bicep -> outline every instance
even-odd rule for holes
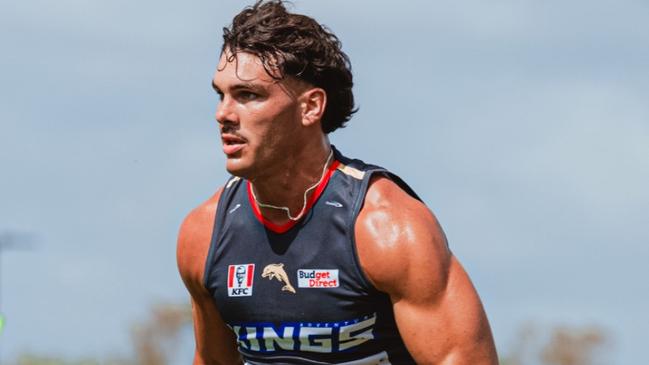
[[[378,178],[371,183],[355,227],[358,255],[363,271],[374,286],[390,296],[398,329],[407,348],[419,364],[451,364],[456,365],[473,364],[497,365],[496,354],[487,319],[477,294],[464,270],[448,249],[446,238],[436,218],[424,204],[409,196],[388,179]]]
[[[418,364],[452,364],[456,365],[469,364],[497,364],[497,358],[488,322],[480,300],[466,273],[455,258],[451,257],[448,273],[444,278],[447,282],[441,284],[442,289],[433,296],[415,292],[402,293],[393,305],[397,325],[405,344]],[[434,283],[433,286],[439,286],[439,283]]]

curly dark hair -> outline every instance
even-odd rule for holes
[[[333,33],[313,19],[305,15],[288,13],[282,0],[263,1],[259,0],[252,6],[244,9],[233,20],[231,27],[222,29],[224,42],[221,52],[230,51],[234,56],[238,52],[247,52],[259,57],[267,73],[275,79],[282,79],[289,75],[325,90],[327,97],[327,103],[321,123],[323,133],[329,133],[343,126],[357,110],[354,106],[353,80],[349,58],[341,49],[341,43]]]

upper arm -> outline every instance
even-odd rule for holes
[[[178,238],[177,253],[177,262],[181,277],[191,296],[192,302],[192,313],[196,343],[196,351],[194,361],[195,365],[211,364],[218,365],[227,365],[241,363],[239,354],[236,350],[236,340],[231,330],[226,326],[217,309],[213,299],[203,284],[204,269],[210,244],[217,204],[221,190],[214,195],[214,196],[190,213],[185,219],[181,226]]]
[[[356,224],[356,239],[361,265],[368,278],[378,289],[387,293],[391,299],[398,329],[409,351],[419,364],[497,364],[496,352],[488,322],[479,298],[468,276],[448,248],[445,236],[433,214],[420,202],[410,197],[392,182],[385,178],[375,178],[369,188],[365,202]]]

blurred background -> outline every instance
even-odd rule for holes
[[[347,127],[332,134],[331,141],[346,154],[388,167],[409,182],[439,217],[454,251],[470,274],[486,308],[503,365],[537,365],[640,364],[646,360],[649,296],[649,101],[649,2],[636,0],[456,1],[305,1],[294,1],[293,10],[313,16],[338,34],[353,64],[358,112]],[[0,365],[122,364],[190,364],[194,340],[188,313],[188,296],[176,271],[175,234],[185,214],[213,193],[227,179],[214,114],[218,99],[209,86],[221,47],[221,30],[246,3],[231,1],[24,0],[3,2],[0,14],[0,350]]]

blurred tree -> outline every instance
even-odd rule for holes
[[[595,326],[574,327],[566,326],[557,326],[548,328],[544,330],[533,324],[529,323],[520,327],[509,354],[501,359],[501,365],[597,365],[603,363],[604,353],[611,341],[610,337],[603,328]]]
[[[166,304],[164,305],[156,305],[153,310],[151,316],[146,322],[136,325],[133,330],[133,337],[138,365],[167,365],[171,356],[175,351],[179,342],[179,337],[184,326],[191,324],[191,308],[186,305],[174,305]]]
[[[90,359],[72,360],[56,357],[25,354],[18,358],[16,365],[169,365],[177,347],[182,330],[191,324],[191,309],[189,305],[163,304],[157,304],[153,308],[149,317],[144,321],[135,325],[132,331],[132,338],[134,347],[135,359],[112,359],[104,360]]]
[[[595,365],[595,358],[599,358],[596,353],[607,343],[607,337],[601,329],[594,327],[576,328],[558,327],[553,330],[549,341],[541,351],[541,357],[544,363],[550,365]]]

